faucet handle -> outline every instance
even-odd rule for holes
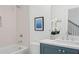
[[[23,37],[23,34],[18,35],[21,37]]]

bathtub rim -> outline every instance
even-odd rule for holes
[[[15,54],[26,49],[27,51],[28,49],[28,47],[21,45],[21,49],[19,49],[19,45],[15,44],[10,45],[6,46],[0,48],[0,50],[5,50],[10,48],[15,47],[18,49],[9,53],[5,52],[7,53],[0,53],[1,54]]]

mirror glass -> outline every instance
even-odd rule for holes
[[[77,8],[73,8],[68,10],[68,35],[70,35],[79,36],[79,7]]]

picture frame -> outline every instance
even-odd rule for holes
[[[37,31],[44,31],[44,17],[35,17],[34,20],[34,30]]]

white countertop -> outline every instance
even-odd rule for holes
[[[76,42],[64,40],[55,40],[47,39],[43,39],[45,40],[41,40],[40,43],[48,44],[53,45],[64,47],[76,49],[79,49],[79,42]]]

